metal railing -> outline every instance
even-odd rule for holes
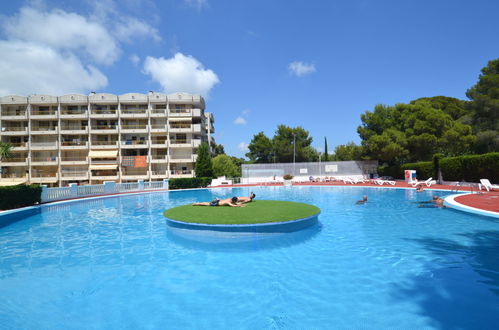
[[[168,189],[168,179],[161,181],[145,182],[141,180],[136,182],[122,183],[116,183],[112,181],[103,184],[78,186],[77,184],[71,184],[67,187],[48,188],[47,186],[42,185],[42,192],[41,199],[42,203],[60,200],[75,198],[87,197],[99,195],[149,190],[155,190]]]

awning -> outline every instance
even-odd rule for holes
[[[26,183],[26,182],[25,178],[24,180],[14,181],[0,181],[0,186],[12,186]]]
[[[117,169],[118,164],[97,164],[93,165],[90,165],[90,170],[110,170]]]
[[[91,158],[112,158],[117,157],[118,153],[118,150],[91,150],[88,156]]]

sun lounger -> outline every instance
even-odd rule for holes
[[[480,191],[482,186],[488,191],[496,189],[499,190],[499,185],[497,185],[491,184],[489,180],[487,179],[480,179],[480,186],[479,184]]]
[[[376,179],[373,181],[375,184],[384,185],[386,183],[388,185],[395,185],[396,182],[391,180],[384,180],[380,179]]]
[[[436,184],[436,180],[433,180],[431,177],[425,181],[419,181],[417,180],[410,183],[412,187],[416,188],[419,185],[425,184],[428,188],[429,187],[433,184]]]

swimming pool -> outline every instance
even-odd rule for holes
[[[359,187],[252,187],[168,192],[123,196],[43,206],[41,212],[0,228],[0,328],[68,328],[77,329],[148,328],[313,329],[391,328],[478,329],[495,328],[499,321],[499,223],[497,219],[472,215],[448,209],[418,208],[414,202],[431,199],[432,191],[417,193],[412,190]],[[318,225],[294,233],[248,234],[213,234],[179,231],[168,227],[162,213],[167,208],[197,201],[209,201],[216,197],[249,194],[251,188],[257,195],[257,199],[279,199],[309,203],[321,208]],[[370,200],[364,205],[354,205],[366,193]]]

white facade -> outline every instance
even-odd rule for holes
[[[54,186],[66,186],[70,183],[95,184],[105,181],[127,182],[140,180],[156,181],[168,178],[193,177],[197,148],[202,142],[213,143],[214,118],[211,113],[205,112],[205,102],[201,96],[183,93],[165,94],[150,92],[146,94],[131,93],[118,96],[104,93],[92,93],[88,96],[75,94],[61,96],[33,95],[29,97],[7,96],[0,98],[0,141],[13,144],[13,157],[0,162],[0,185],[20,183],[36,183]]]

